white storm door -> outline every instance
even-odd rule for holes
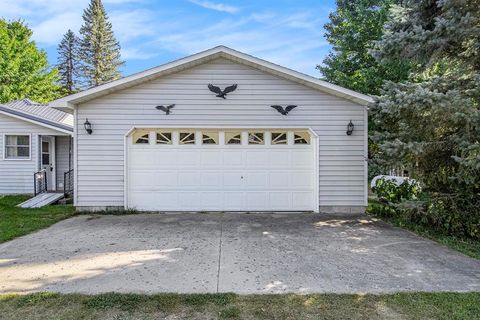
[[[41,169],[45,170],[47,179],[47,190],[52,191],[56,191],[56,182],[55,167],[54,169],[55,164],[55,160],[54,156],[55,152],[55,138],[50,136],[42,136],[41,141],[41,146],[40,150],[41,154],[40,160],[41,164]]]

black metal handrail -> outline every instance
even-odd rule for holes
[[[47,192],[47,177],[45,169],[34,173],[34,196],[35,196],[42,193]]]
[[[73,175],[74,170],[72,169],[64,173],[64,193],[65,197],[67,197],[73,193],[74,187],[74,173]]]

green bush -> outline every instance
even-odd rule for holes
[[[431,230],[447,235],[480,240],[480,195],[462,194],[451,195],[443,194],[432,194],[426,201],[403,201],[398,203],[390,202],[371,202],[368,209],[368,213],[384,217],[395,217],[407,222],[423,226]]]
[[[402,208],[397,209],[400,215],[412,222],[427,226],[432,229],[446,234],[476,239],[480,239],[480,195],[462,194],[451,195],[441,194],[434,194],[430,200],[424,202],[421,206]]]
[[[389,179],[381,178],[376,181],[375,187],[372,188],[372,190],[377,196],[380,201],[388,203],[398,203],[404,200],[411,200],[416,199],[420,192],[421,192],[421,188],[417,182],[413,180],[406,179],[402,184],[398,185],[393,180]]]

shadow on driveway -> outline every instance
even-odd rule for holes
[[[223,213],[190,214],[147,214],[116,216],[80,216],[63,221],[43,230],[0,245],[0,293],[24,293],[38,291],[52,291],[65,293],[136,292],[146,293],[167,292],[195,293],[216,292],[254,293],[315,292],[352,293],[366,292],[373,293],[407,291],[480,291],[480,262],[408,232],[391,226],[366,216],[348,217],[333,217],[309,213],[269,214]]]

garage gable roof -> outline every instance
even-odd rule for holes
[[[81,92],[52,101],[50,105],[58,109],[65,111],[72,110],[73,106],[96,98],[105,95],[149,81],[156,78],[188,69],[219,58],[225,58],[254,68],[313,88],[354,102],[362,105],[366,105],[374,101],[371,97],[354,91],[307,75],[281,66],[255,57],[232,49],[224,46],[218,46],[211,49],[171,62],[116,80],[91,88]]]

